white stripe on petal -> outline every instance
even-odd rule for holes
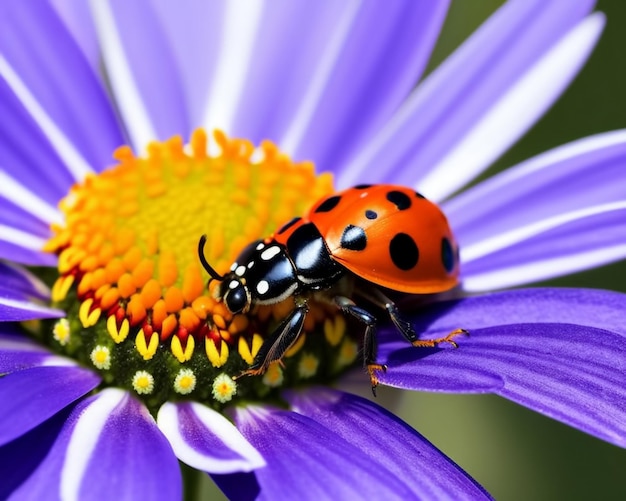
[[[65,316],[65,313],[61,310],[41,306],[28,300],[25,301],[3,297],[0,297],[0,305],[19,310],[25,310],[30,312],[41,313],[52,318]]]
[[[318,106],[319,101],[331,76],[361,6],[360,2],[354,1],[345,10],[343,16],[339,19],[323,56],[319,62],[298,109],[294,112],[294,116],[285,136],[280,142],[281,149],[290,154],[294,154],[298,148]]]
[[[234,119],[248,72],[249,64],[253,54],[264,5],[264,1],[258,0],[251,1],[245,0],[231,0],[225,3],[225,10],[219,56],[217,60],[213,81],[207,100],[203,122],[205,129],[209,132],[218,127],[229,134]]]
[[[65,315],[63,311],[42,306],[27,300],[23,301],[15,299],[11,299],[4,297],[0,297],[0,305],[19,310],[25,310],[44,314],[53,318],[56,317],[60,317]]]
[[[470,207],[492,192],[507,188],[517,181],[542,170],[572,159],[583,156],[588,153],[626,144],[626,129],[621,129],[590,136],[562,145],[524,161],[516,166],[505,170],[492,177],[486,182],[480,183],[468,191],[463,193],[461,197],[455,197],[445,202],[444,208],[447,214]]]
[[[14,244],[21,247],[41,252],[46,242],[46,239],[41,238],[20,230],[4,225],[0,225],[0,241],[3,241]]]
[[[467,263],[529,239],[534,236],[570,222],[594,215],[616,210],[626,209],[626,201],[620,201],[586,208],[558,215],[488,238],[461,249],[461,263]]]
[[[107,76],[110,80],[122,116],[136,153],[142,153],[150,142],[158,139],[152,123],[135,81],[119,35],[110,3],[104,0],[91,0],[90,4],[105,63]]]
[[[435,201],[440,201],[468,182],[498,157],[528,129],[570,82],[591,52],[604,26],[605,19],[602,14],[596,13],[585,18],[565,36],[538,61],[526,73],[487,113],[465,136],[430,172],[426,177],[419,181],[419,189]]]
[[[231,422],[219,413],[203,405],[193,402],[189,404],[195,415],[199,419],[209,432],[217,437],[229,448],[242,457],[241,459],[233,459],[229,460],[209,457],[196,451],[185,439],[180,432],[177,405],[167,402],[159,410],[157,418],[157,424],[169,441],[177,457],[185,463],[197,469],[212,473],[230,473],[234,471],[251,471],[266,464],[259,452],[255,449]]]
[[[61,214],[56,208],[52,206],[25,187],[4,171],[0,169],[0,195],[22,209],[46,223],[60,223],[63,219]]]
[[[5,58],[0,55],[0,74],[38,125],[76,181],[81,181],[88,173],[93,172],[92,168],[67,137],[46,112]]]
[[[626,255],[626,244],[576,254],[576,259],[569,259],[557,258],[538,261],[521,265],[508,267],[484,273],[473,274],[469,277],[463,279],[462,286],[465,291],[472,292],[480,292],[491,291],[526,284],[592,268],[621,259]]]
[[[87,407],[79,417],[70,439],[61,473],[61,498],[66,501],[78,500],[81,485],[85,480],[84,475],[87,467],[92,458],[92,453],[111,413],[118,407],[127,396],[125,392],[119,389],[109,388],[100,392],[97,399]]]

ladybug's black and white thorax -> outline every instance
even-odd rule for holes
[[[219,294],[231,311],[236,312],[237,304],[242,302],[245,294],[246,305],[245,310],[254,304],[273,304],[281,301],[290,296],[325,289],[333,285],[346,272],[345,268],[332,259],[324,240],[313,223],[302,224],[290,237],[286,246],[273,240],[258,240],[245,247],[231,267],[220,286]]]

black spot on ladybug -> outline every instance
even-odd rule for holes
[[[354,189],[361,190],[369,188],[373,185],[370,184],[360,184],[353,187]]]
[[[397,233],[391,240],[389,244],[389,251],[392,262],[400,269],[406,271],[411,269],[417,265],[419,258],[419,251],[417,245],[411,236],[405,233]]]
[[[371,210],[366,210],[365,213],[366,218],[372,220],[377,218],[378,216],[378,215],[375,211]]]
[[[441,257],[445,270],[449,273],[453,271],[455,264],[455,255],[450,242],[448,238],[444,237],[441,244]]]
[[[405,210],[410,208],[412,202],[409,196],[404,193],[400,191],[394,191],[387,192],[386,198],[396,206],[400,210]]]
[[[335,208],[338,204],[341,198],[342,197],[335,195],[337,196],[332,196],[323,201],[315,210],[314,213],[323,213],[328,212]]]
[[[279,235],[285,232],[294,225],[301,219],[300,217],[296,217],[291,220],[282,226],[277,232]]]
[[[420,193],[416,191],[415,193],[416,197],[421,199],[425,199],[425,197]]]
[[[345,249],[357,251],[364,250],[367,244],[367,238],[365,232],[361,227],[349,225],[344,229],[341,239],[340,243],[341,247]]]

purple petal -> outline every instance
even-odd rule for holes
[[[39,104],[85,160],[94,169],[99,170],[110,164],[111,152],[124,142],[110,103],[98,78],[53,8],[46,2],[3,2],[0,14],[2,25],[0,32],[0,51]]]
[[[47,456],[71,411],[71,405],[32,430],[9,443],[0,447],[0,470],[4,472],[10,472],[10,474],[5,474],[0,485],[0,499],[17,499],[10,497],[33,473]],[[50,499],[53,492],[58,491],[58,486],[53,486],[52,490],[48,491],[44,499]]]
[[[67,499],[149,499],[162,500],[180,499],[182,495],[180,471],[175,457],[167,441],[159,431],[145,407],[126,393],[117,389],[107,389],[94,396],[79,403],[67,419],[55,442],[39,466],[13,495],[30,499],[46,499],[52,496]]]
[[[431,499],[477,499],[490,497],[478,484],[440,451],[408,425],[386,410],[372,402],[350,394],[320,388],[303,392],[291,392],[286,396],[294,411],[309,417],[325,427],[332,430],[348,442],[360,449],[362,454],[382,467],[388,469],[412,487],[414,496]]]
[[[21,335],[15,325],[10,323],[0,323],[0,374],[5,374],[33,367],[57,365],[67,365],[67,359],[54,355],[42,346]]]
[[[94,70],[99,72],[100,57],[100,53],[94,26],[90,10],[89,3],[82,0],[52,0],[51,2],[63,22],[76,41],[79,47]]]
[[[65,316],[65,311],[54,309],[39,305],[24,299],[15,298],[13,294],[0,294],[0,322],[15,321],[22,321],[45,318],[60,318]]]
[[[232,423],[219,413],[203,405],[193,402],[182,402],[180,403],[165,403],[159,411],[157,419],[158,425],[171,444],[177,457],[182,461],[194,468],[211,473],[216,473],[220,474],[254,470],[265,465],[265,461],[252,445],[246,440]]]
[[[42,238],[49,238],[50,234],[50,229],[49,222],[45,222],[30,211],[6,199],[1,192],[3,187],[0,187],[0,225],[15,228],[32,235]],[[4,177],[0,171],[0,178]],[[0,179],[0,182],[5,181],[5,179]],[[51,211],[50,216],[53,214]]]
[[[442,205],[457,238],[466,246],[520,227],[561,214],[606,203],[626,200],[626,171],[623,167],[626,162],[626,129],[591,136],[559,147],[539,155],[486,180],[456,196]]]
[[[40,245],[37,237],[33,237],[29,234],[7,227],[0,227],[0,258],[26,265],[52,267],[56,266],[57,262],[57,256],[40,251],[45,241],[41,239]],[[7,241],[8,237],[12,241]]]
[[[226,6],[226,0],[216,0],[209,2],[202,0],[187,0],[183,9],[178,3],[167,0],[155,0],[151,3],[168,38],[174,58],[180,71],[182,83],[184,90],[183,96],[186,100],[186,108],[190,118],[190,123],[193,128],[202,125],[206,107],[207,93],[210,88],[216,69],[221,47],[219,42],[223,26],[223,13]],[[201,64],[199,64],[199,54],[201,54]]]
[[[414,318],[414,325],[417,332],[446,333],[460,327],[479,328],[522,323],[569,323],[612,331],[626,338],[626,294],[612,291],[574,288],[527,288],[471,297],[429,305]],[[387,333],[384,341],[395,339],[395,333]]]
[[[156,134],[148,140],[159,139],[163,140],[175,135],[180,135],[187,139],[190,133],[190,122],[187,116],[178,66],[173,56],[173,52],[151,4],[132,2],[114,1],[109,3],[110,13],[113,18],[115,33],[103,34],[104,25],[99,25],[99,33],[104,52],[105,63],[109,66],[112,62],[111,57],[123,57],[130,71],[130,77],[137,90],[141,103]],[[127,90],[122,88],[121,73],[117,71],[118,67],[110,65],[111,83],[126,123],[130,126],[134,121],[132,114],[139,113],[137,108],[132,109],[127,106],[131,104],[119,95]],[[110,37],[118,35],[117,43],[122,45],[123,54],[112,54]],[[97,24],[103,21],[97,17],[102,12],[98,9],[95,13]],[[144,143],[134,143],[143,151]],[[134,131],[129,131],[134,138]]]
[[[0,444],[4,444],[20,436],[40,424],[53,415],[93,389],[99,384],[101,378],[91,371],[77,367],[36,367],[11,373],[2,377],[0,381],[0,400],[3,404],[3,411],[0,415]]]
[[[45,300],[49,298],[49,288],[35,276],[25,269],[14,265],[0,262],[0,297],[10,292],[13,293],[15,298],[25,298],[30,297]]]
[[[460,187],[486,167],[527,130],[558,97],[580,68],[596,41],[603,24],[602,15],[596,15],[579,24],[593,6],[593,0],[583,0],[564,3],[539,0],[508,1],[469,39],[446,61],[423,82],[381,133],[345,171],[345,175],[339,178],[339,185],[351,184],[367,173],[373,182],[392,179],[401,184],[417,184],[427,196],[439,200]]]
[[[233,132],[256,141],[269,137],[280,142],[281,146],[298,158],[311,158],[324,169],[335,168],[369,136],[378,130],[409,92],[423,71],[437,37],[447,9],[448,1],[424,1],[394,2],[386,4],[321,2],[298,3],[284,2],[269,2],[263,12],[254,53],[247,76],[247,84],[239,101]]]
[[[390,367],[380,378],[382,383],[406,388],[430,391],[495,393],[617,445],[626,446],[626,388],[624,382],[626,350],[626,295],[601,291],[547,289],[514,291],[434,305],[423,315],[417,318],[417,332],[428,332],[426,337],[441,336],[459,327],[470,330],[470,338],[457,338],[459,349],[417,349],[409,347],[392,332],[381,333],[381,346],[379,360]]]
[[[55,206],[61,198],[67,194],[67,189],[74,183],[74,178],[63,163],[36,122],[28,113],[5,82],[0,77],[0,116],[7,118],[0,121],[0,133],[3,140],[0,143],[0,164],[3,170],[9,172],[13,178],[50,205]],[[37,147],[33,148],[34,143]]]
[[[235,420],[238,427],[246,438],[262,453],[268,465],[245,476],[239,475],[234,478],[246,480],[235,485],[226,478],[213,477],[230,498],[247,499],[253,494],[248,489],[253,488],[256,482],[260,491],[259,499],[323,499],[331,496],[336,499],[359,499],[366,493],[376,493],[380,498],[407,499],[412,497],[410,485],[387,469],[373,462],[359,449],[342,438],[332,430],[309,418],[297,413],[264,407],[236,408]]]
[[[584,209],[561,215],[520,228],[515,228],[465,248],[461,240],[461,251],[463,286],[465,290],[472,291],[491,290],[539,281],[587,269],[612,262],[626,257],[626,200]]]

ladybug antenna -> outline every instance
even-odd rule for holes
[[[223,281],[224,277],[215,271],[210,265],[206,259],[204,253],[204,249],[207,239],[206,235],[201,235],[198,246],[198,253],[200,261],[205,270],[210,274],[212,278],[219,281]]]

